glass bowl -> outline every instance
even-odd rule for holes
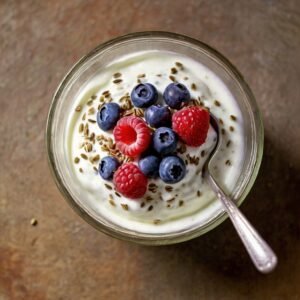
[[[60,84],[54,96],[50,109],[47,122],[47,149],[50,168],[57,185],[64,197],[74,210],[85,220],[97,229],[111,236],[129,241],[150,245],[165,245],[185,241],[201,235],[211,230],[225,220],[226,216],[221,204],[208,219],[197,227],[168,234],[149,234],[128,230],[110,222],[102,216],[96,213],[84,200],[84,193],[77,184],[70,168],[65,148],[66,128],[69,113],[73,107],[73,99],[83,85],[87,84],[99,69],[104,68],[111,61],[123,55],[137,51],[154,50],[164,50],[182,54],[198,61],[213,71],[227,86],[239,105],[244,121],[245,147],[245,157],[240,177],[231,195],[238,205],[242,203],[249,192],[256,178],[262,158],[263,148],[263,126],[255,99],[250,89],[240,73],[225,57],[204,43],[186,36],[173,33],[161,32],[139,32],[120,37],[101,44],[81,59],[75,65],[67,74]]]

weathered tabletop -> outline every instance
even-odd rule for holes
[[[1,58],[0,81],[0,248],[0,299],[229,299],[300,299],[300,193],[298,189],[300,164],[300,8],[299,1],[278,1],[272,0],[258,1],[115,1],[57,1],[19,1],[1,0],[0,5],[0,50]],[[101,42],[125,33],[144,30],[162,30],[179,32],[199,39],[218,49],[238,67],[252,88],[263,114],[266,134],[264,159],[258,179],[242,210],[274,248],[279,258],[278,268],[268,276],[257,274],[228,220],[209,234],[189,242],[167,247],[144,247],[116,240],[96,231],[76,215],[57,190],[48,169],[44,141],[44,132],[47,113],[53,92],[68,69],[84,54]],[[39,221],[36,226],[30,225],[33,217]]]

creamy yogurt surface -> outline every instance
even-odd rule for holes
[[[96,113],[103,104],[109,102],[117,102],[124,110],[124,115],[135,115],[143,118],[143,110],[133,107],[129,96],[133,88],[139,83],[153,83],[159,92],[158,104],[165,104],[162,95],[167,85],[174,81],[182,83],[187,86],[191,94],[191,104],[204,106],[210,109],[213,114],[219,118],[222,129],[222,144],[221,151],[213,167],[216,178],[227,192],[233,189],[240,175],[244,153],[243,126],[240,110],[234,98],[224,83],[210,70],[198,62],[184,56],[180,56],[175,53],[159,51],[148,51],[131,54],[112,62],[102,69],[79,91],[77,96],[74,100],[74,109],[65,132],[67,137],[65,147],[73,173],[84,193],[83,202],[97,213],[104,217],[107,221],[136,232],[157,234],[162,233],[170,233],[186,230],[199,224],[209,217],[211,210],[219,204],[208,184],[202,176],[202,168],[216,141],[216,133],[210,125],[205,143],[199,147],[190,147],[178,142],[177,153],[185,162],[187,171],[185,177],[179,182],[175,184],[166,184],[159,178],[149,180],[147,193],[140,199],[134,200],[126,198],[115,191],[113,183],[102,179],[97,172],[100,159],[108,155],[117,155],[114,144],[112,131],[105,132],[100,129],[96,121]],[[120,155],[119,160],[130,161],[130,158]]]

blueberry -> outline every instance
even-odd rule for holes
[[[106,180],[111,180],[113,177],[114,172],[116,171],[119,166],[119,163],[117,159],[111,156],[107,156],[103,158],[102,158],[99,164],[99,166],[98,170],[101,177]]]
[[[159,168],[160,160],[157,156],[152,155],[141,158],[140,161],[139,159],[138,165],[140,169],[144,174],[145,175],[149,177],[157,177]]]
[[[170,184],[180,182],[178,181],[182,180],[186,173],[186,168],[185,164],[183,160],[177,156],[166,156],[161,162],[159,168],[159,175],[161,179],[165,182]]]
[[[163,126],[170,126],[171,122],[171,113],[168,107],[167,106],[153,105],[151,106],[145,110],[145,118],[147,123],[152,127],[157,128]]]
[[[163,94],[163,97],[168,106],[175,109],[179,109],[183,106],[182,105],[184,102],[188,102],[190,99],[190,93],[186,86],[180,83],[170,83],[166,88]]]
[[[147,83],[143,84],[139,84],[132,90],[131,95],[131,99],[135,107],[144,108],[148,107],[153,104],[157,101],[158,95],[156,88],[151,84],[150,83]]]
[[[116,103],[108,103],[104,105],[103,105],[97,113],[97,121],[98,125],[102,130],[106,131],[112,129],[116,124],[120,116],[120,106]]]
[[[160,127],[154,132],[153,137],[153,147],[155,151],[160,154],[164,155],[172,153],[176,149],[177,145],[177,136],[173,130],[167,127]]]

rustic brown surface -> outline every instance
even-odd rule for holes
[[[298,189],[300,164],[300,53],[300,12],[299,1],[233,1],[87,1],[83,0],[69,1],[17,1],[1,0],[0,5],[0,50],[1,58],[0,81],[0,163],[0,299],[246,299],[300,299],[300,193]],[[145,247],[118,241],[96,231],[79,218],[66,203],[55,186],[48,169],[44,144],[44,132],[47,113],[53,92],[65,73],[81,56],[101,42],[125,33],[144,30],[165,30],[186,34],[206,42],[225,54],[242,72],[252,88],[263,113],[266,137],[264,162],[258,179],[242,210],[274,248],[279,258],[278,268],[268,276],[257,274],[228,220],[212,232],[200,238],[183,244],[159,248]],[[38,226],[31,226],[30,221],[34,216],[38,221]]]

